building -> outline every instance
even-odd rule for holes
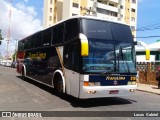
[[[137,46],[136,49],[136,58],[137,62],[160,62],[160,41],[157,41],[157,42],[150,44],[148,44],[148,48],[150,49],[150,59],[148,60],[145,59],[145,48],[140,46]]]
[[[44,0],[44,5],[43,20],[43,27],[46,28],[52,25],[58,21],[62,20],[63,5],[63,0]]]
[[[131,26],[131,31],[132,29],[133,36],[136,36],[136,30],[135,32],[137,21],[137,0],[44,0],[44,9],[43,26],[44,28],[48,27],[52,25],[58,21],[62,20],[75,15],[84,15],[89,14],[90,11],[96,11],[96,13],[92,12],[91,14],[101,17],[105,19],[109,19],[110,20],[123,22]]]

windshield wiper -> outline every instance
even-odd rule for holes
[[[128,62],[124,59],[123,52],[123,50],[121,46],[119,53],[120,51],[123,62],[125,62],[125,65],[126,63],[128,73],[130,73]]]

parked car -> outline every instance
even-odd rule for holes
[[[6,62],[2,62],[1,65],[4,66],[5,66]]]
[[[6,62],[5,66],[7,67],[11,67],[11,62]]]

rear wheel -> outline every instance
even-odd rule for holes
[[[22,79],[25,80],[26,76],[25,78],[24,68],[22,68]]]

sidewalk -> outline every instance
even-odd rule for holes
[[[138,92],[139,91],[147,92],[160,95],[160,89],[158,89],[158,86],[150,85],[143,84],[139,84],[137,88]]]

